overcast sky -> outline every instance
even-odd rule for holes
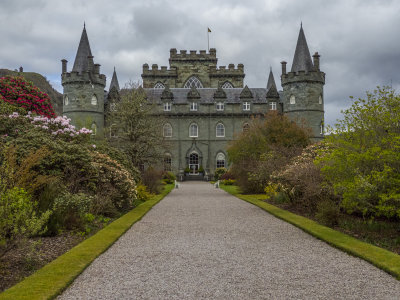
[[[60,81],[61,65],[60,59],[68,59],[68,72],[72,67],[84,23],[86,27],[95,63],[101,64],[101,72],[107,76],[107,87],[110,82],[114,65],[117,71],[120,87],[130,80],[139,82],[143,63],[168,65],[169,48],[193,50],[207,49],[207,26],[211,29],[210,46],[217,49],[218,64],[223,65],[243,63],[245,68],[245,83],[250,87],[266,87],[270,65],[274,73],[277,85],[280,90],[281,60],[287,61],[290,70],[301,21],[311,54],[318,51],[321,56],[321,70],[326,73],[325,98],[325,120],[332,125],[341,116],[340,110],[350,106],[349,96],[364,97],[366,89],[371,91],[378,85],[391,85],[399,91],[400,85],[400,1],[344,0],[219,0],[185,1],[137,0],[133,1],[113,0],[84,1],[18,0],[0,0],[0,68],[15,69],[22,65],[25,71],[38,72],[45,76],[58,91],[63,92]]]

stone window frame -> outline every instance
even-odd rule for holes
[[[277,110],[277,102],[273,101],[269,103],[270,108],[268,109],[273,110]]]
[[[320,126],[320,135],[323,135],[324,133],[324,126],[323,121],[321,121]]]
[[[197,102],[196,101],[192,101],[190,104],[190,111],[198,111],[198,106],[199,106]]]
[[[224,102],[220,101],[219,101],[217,102],[216,103],[216,110],[219,111],[224,111]]]
[[[289,99],[289,103],[292,105],[296,104],[296,97],[294,95],[290,95]]]
[[[216,137],[225,137],[225,127],[223,123],[222,122],[218,122],[216,126]]]
[[[249,101],[245,101],[242,103],[242,107],[243,111],[250,111],[251,109],[251,102]]]
[[[197,123],[194,122],[189,125],[189,137],[195,138],[199,136],[199,128],[197,124]],[[195,133],[192,129],[192,128],[196,128],[195,131]]]
[[[323,99],[322,95],[319,95],[319,104],[322,105],[323,103]]]
[[[163,105],[164,111],[171,111],[172,103],[168,101],[166,103],[165,101]]]
[[[173,171],[172,170],[172,155],[170,153],[166,153],[164,154],[163,163],[163,167],[164,171],[169,172]]]
[[[69,105],[69,99],[68,95],[65,95],[64,100],[64,105],[67,106]]]
[[[164,89],[165,87],[165,85],[161,82],[157,82],[154,86],[153,88],[156,89]]]
[[[222,152],[221,151],[217,153],[216,158],[216,168],[226,167],[226,155]]]
[[[165,123],[163,126],[163,137],[172,137],[173,133],[172,126],[170,123]]]
[[[203,88],[203,85],[199,78],[197,76],[191,75],[186,81],[183,88],[188,88],[190,89],[193,85],[196,89],[200,88]]]
[[[225,81],[221,87],[223,89],[234,88],[233,84],[229,81]]]
[[[98,105],[98,99],[96,95],[94,94],[93,93],[91,100],[91,105]]]

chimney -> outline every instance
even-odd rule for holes
[[[319,62],[320,54],[319,56],[318,52],[314,52],[316,53],[313,56],[313,60],[314,68],[319,71],[320,69],[320,60]]]
[[[282,67],[282,75],[286,75],[286,68],[287,62],[286,61],[282,61],[281,63]]]
[[[62,73],[66,73],[67,71],[67,62],[69,62],[65,59],[63,59],[61,60],[62,64]]]
[[[94,64],[94,74],[100,74],[100,64]]]
[[[88,71],[93,71],[94,67],[94,62],[93,60],[94,56],[88,56]]]

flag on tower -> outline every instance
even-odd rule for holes
[[[211,29],[209,28],[208,27],[208,32],[211,33]]]

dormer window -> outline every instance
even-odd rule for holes
[[[277,110],[277,103],[275,102],[271,102],[269,103],[270,107],[270,110]]]
[[[154,85],[154,89],[164,89],[165,88],[164,84],[160,83],[162,82],[158,82]]]
[[[171,111],[171,103],[169,102],[165,102],[164,105],[164,111]]]
[[[216,105],[216,110],[219,111],[223,111],[224,109],[224,103],[222,102],[217,102]]]
[[[197,111],[198,109],[198,103],[196,102],[191,102],[190,105],[190,111]]]
[[[250,111],[250,102],[243,102],[243,111]]]

